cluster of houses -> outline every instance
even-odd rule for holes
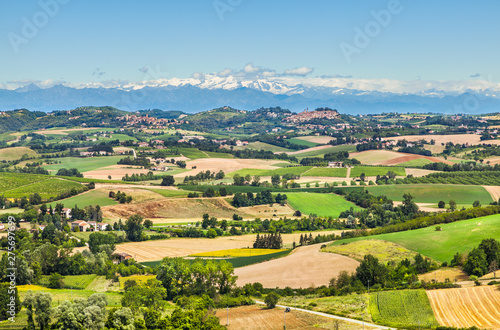
[[[182,119],[167,119],[161,118],[149,117],[149,115],[143,116],[131,115],[127,115],[118,118],[118,120],[125,121],[128,126],[139,126],[142,128],[166,128],[164,127],[170,125],[174,126],[179,125],[186,123],[190,123]]]
[[[79,232],[92,231],[103,231],[107,230],[108,224],[102,222],[88,221],[89,222],[82,220],[78,220],[71,222],[71,230],[74,231],[78,228]]]
[[[290,123],[297,123],[309,121],[315,119],[336,119],[340,117],[339,113],[335,110],[325,109],[310,111],[307,109],[302,112],[295,115],[288,116],[282,120]]]

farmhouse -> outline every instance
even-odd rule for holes
[[[71,209],[69,208],[63,208],[61,211],[60,216],[63,218],[69,219],[71,216]]]
[[[329,162],[328,164],[328,168],[340,168],[344,167],[344,163],[343,162],[335,161],[333,162]]]
[[[132,258],[132,256],[130,254],[126,253],[118,253],[114,255],[118,258],[115,260],[114,259],[114,263],[120,263],[124,261]]]
[[[77,220],[72,222],[71,223],[71,228],[73,231],[77,229],[75,228],[78,228],[80,232],[84,232],[85,231],[89,228],[90,228],[90,225],[86,222],[82,220]]]
[[[5,229],[5,225],[1,223],[0,224],[0,231],[3,231]]]

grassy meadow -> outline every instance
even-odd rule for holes
[[[241,257],[248,257],[264,255],[276,253],[288,250],[284,249],[246,249],[240,248],[242,249],[232,249],[213,251],[194,254],[189,257],[208,257],[221,258],[225,258],[232,257],[230,258]]]
[[[103,156],[101,157],[91,157],[85,158],[73,157],[57,158],[56,160],[61,162],[60,164],[56,164],[44,165],[43,167],[49,171],[54,172],[54,175],[60,168],[75,168],[82,173],[85,172],[99,169],[105,167],[116,165],[118,161],[127,156]]]
[[[52,205],[54,208],[57,203],[62,203],[65,207],[72,208],[76,204],[79,208],[83,208],[87,206],[94,205],[104,206],[111,205],[115,205],[119,203],[115,200],[109,197],[107,191],[97,190],[92,190],[79,195],[78,195],[51,203],[47,206]]]
[[[406,176],[406,172],[404,167],[388,166],[356,166],[351,169],[350,178],[356,177],[360,177],[361,173],[365,173],[366,176],[373,176],[382,175],[380,176],[386,175],[389,170],[395,173],[399,176]]]
[[[441,200],[447,203],[451,200],[455,200],[456,204],[472,204],[475,200],[479,200],[483,205],[488,204],[493,201],[493,200],[489,192],[482,186],[461,185],[451,185],[439,184],[435,185],[429,184],[416,184],[414,185],[393,185],[367,186],[366,189],[370,194],[377,196],[384,195],[395,201],[402,201],[404,193],[410,193],[414,198],[414,202],[421,203],[433,203],[437,204]]]
[[[304,192],[296,193],[292,192],[286,194],[288,198],[288,204],[293,208],[300,211],[304,214],[315,214],[319,216],[330,216],[335,218],[339,216],[341,212],[349,209],[352,207],[356,210],[360,210],[359,207],[340,196],[332,193],[328,194],[324,193],[310,193]]]
[[[338,168],[318,167],[314,167],[307,171],[302,174],[302,176],[306,176],[327,177],[339,177],[346,178],[347,174],[347,168]]]
[[[339,245],[356,241],[377,240],[383,240],[395,243],[407,249],[414,251],[438,261],[443,262],[450,262],[456,252],[467,253],[478,246],[483,239],[493,238],[500,239],[500,215],[492,215],[468,220],[464,220],[446,224],[440,224],[442,231],[436,231],[435,226],[414,230],[363,237],[341,240],[335,242],[330,245]]]

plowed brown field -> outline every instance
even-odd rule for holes
[[[475,326],[482,328],[495,329],[500,329],[500,292],[496,286],[481,286],[466,288],[437,290],[427,291],[428,296],[433,310],[437,320],[443,326],[461,328],[465,328]]]

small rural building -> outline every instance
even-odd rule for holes
[[[71,216],[71,208],[63,208],[60,215],[63,219],[64,218],[69,219]]]
[[[120,263],[124,261],[132,258],[132,256],[130,254],[126,253],[117,253],[115,254],[116,258],[114,262],[115,263]]]
[[[328,168],[340,168],[344,167],[344,163],[342,162],[338,162],[338,161],[336,162],[329,162],[328,164]]]
[[[107,229],[108,225],[107,223],[106,223],[101,222],[97,223],[97,230],[100,231],[105,231]]]
[[[0,223],[0,231],[6,230],[5,229],[5,225],[2,223]]]
[[[71,223],[71,229],[72,231],[76,230],[77,226],[79,228],[80,232],[84,232],[85,231],[89,228],[90,228],[90,225],[86,222],[82,220],[77,220],[72,222]]]

